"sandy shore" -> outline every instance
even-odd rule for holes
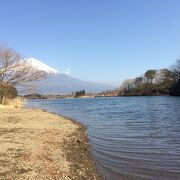
[[[4,108],[0,107],[0,179],[34,179],[38,180],[53,179],[68,179],[66,180],[75,179],[79,180],[84,179],[103,179],[101,175],[97,171],[94,163],[91,159],[89,151],[89,147],[84,128],[79,124],[60,116],[39,110],[15,108]]]

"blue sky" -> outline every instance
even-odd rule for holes
[[[23,0],[1,0],[0,13],[0,42],[15,49],[24,57],[34,57],[43,61],[58,70],[63,71],[70,67],[72,76],[85,80],[119,85],[125,79],[135,77],[142,74],[148,69],[158,69],[170,66],[180,55],[180,0],[31,0],[27,1]]]

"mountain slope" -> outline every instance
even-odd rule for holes
[[[25,58],[24,60],[28,63],[34,68],[40,71],[43,71],[49,74],[53,74],[60,73],[55,69],[42,62],[41,61],[31,57],[32,58]]]
[[[61,74],[56,74],[48,75],[45,79],[38,81],[38,84],[35,91],[36,93],[45,94],[69,94],[76,91],[85,89],[84,90],[87,92],[92,93],[96,93],[109,89],[113,89],[114,87],[115,86],[103,84],[97,83],[88,82],[77,79],[72,77],[65,74],[59,73]]]

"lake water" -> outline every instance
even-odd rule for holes
[[[33,100],[28,102],[28,107],[36,107],[40,108],[75,119],[87,126],[87,131],[92,149],[92,153],[94,158],[97,162],[101,171],[105,175],[108,180],[129,179],[159,179],[165,180],[180,179],[180,97],[119,97],[115,98],[103,98],[81,99],[40,100]]]

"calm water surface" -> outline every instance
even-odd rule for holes
[[[108,180],[125,179],[173,179],[180,179],[180,97],[120,97],[118,98],[103,98],[81,99],[40,100],[35,100],[29,101],[28,106],[41,108],[53,112],[72,118],[82,123],[87,126],[87,131],[92,148],[92,153],[94,158],[98,163],[102,172]]]

